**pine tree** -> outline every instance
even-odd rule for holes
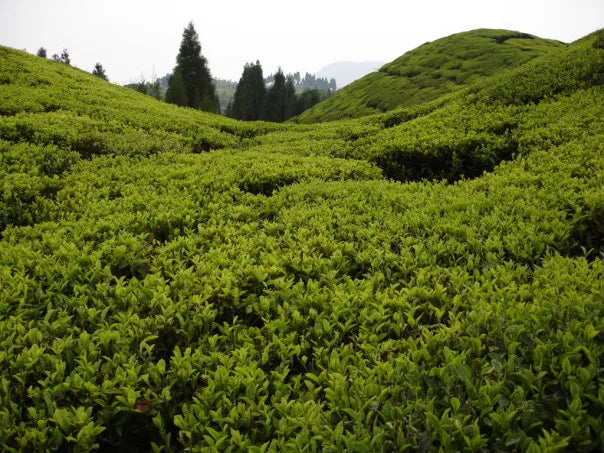
[[[263,75],[262,68],[258,60],[255,64],[250,63],[245,65],[243,72],[236,89],[231,107],[230,116],[237,119],[252,121],[261,119],[266,92]]]
[[[284,106],[283,113],[283,121],[287,120],[295,115],[296,101],[295,83],[293,75],[288,75],[286,79],[285,88]]]
[[[206,58],[202,56],[198,35],[191,21],[184,30],[176,65],[175,72],[179,72],[182,79],[186,98],[184,104],[196,109],[217,112],[215,87],[208,67]]]
[[[285,100],[286,94],[285,81],[285,77],[280,67],[274,77],[274,81],[272,86],[267,91],[263,119],[267,121],[278,122],[283,122],[285,118]]]
[[[181,72],[177,68],[171,76],[170,76],[168,88],[165,95],[165,101],[169,103],[175,104],[181,106],[187,106],[187,94],[183,77]]]
[[[40,47],[38,51],[37,52],[37,56],[43,58],[47,58],[47,51],[44,47]]]
[[[282,122],[288,119],[294,115],[296,110],[295,79],[291,74],[285,77],[280,67],[274,77],[273,85],[267,91],[263,119],[268,121],[277,122]]]
[[[92,74],[97,76],[101,78],[106,81],[108,81],[105,71],[101,63],[97,62],[92,73]]]

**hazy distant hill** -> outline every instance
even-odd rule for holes
[[[524,33],[506,30],[479,29],[456,34],[423,44],[380,68],[379,72],[371,73],[338,91],[331,98],[316,105],[295,119],[297,122],[309,123],[355,117],[388,111],[397,107],[414,105],[427,102],[503,70],[519,66],[538,56],[544,55],[565,45],[557,41],[544,39]]]
[[[384,64],[384,62],[376,61],[357,62],[347,61],[338,61],[330,64],[324,67],[315,74],[318,77],[331,78],[335,78],[339,89],[362,77],[372,72],[378,71]]]
[[[238,83],[230,80],[220,79],[214,79],[214,83],[216,88],[216,93],[219,99],[220,109],[223,114],[226,110],[227,106],[232,100]]]

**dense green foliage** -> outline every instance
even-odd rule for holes
[[[165,101],[179,105],[185,105],[195,109],[219,113],[219,107],[215,89],[206,58],[201,53],[201,46],[198,35],[191,21],[184,30],[179,52],[176,58],[177,63],[172,76],[169,80],[169,85]],[[184,87],[185,101],[182,104],[182,92]]]
[[[92,72],[92,74],[97,76],[101,78],[106,81],[108,81],[108,78],[102,64],[97,62]]]
[[[230,117],[241,120],[250,121],[258,120],[262,119],[266,92],[262,68],[258,60],[255,64],[245,64],[243,72],[235,91],[229,115]]]
[[[240,122],[191,109],[165,104],[70,67],[0,47],[0,442],[5,451],[354,451],[601,451],[604,404],[603,363],[604,253],[604,99],[602,34],[595,34],[446,98],[359,119],[311,125]]]
[[[305,82],[317,82],[307,73],[303,84],[298,73],[291,75],[285,76],[280,68],[276,74],[264,79],[262,68],[259,61],[254,64],[246,64],[233,97],[233,101],[226,106],[225,115],[238,120],[251,121],[263,120],[275,122],[283,122],[296,115],[300,114],[331,94],[330,91],[323,90],[323,94],[318,88],[308,89]],[[271,84],[267,91],[265,83],[269,79]],[[303,90],[299,95],[295,94],[297,90]]]
[[[464,87],[504,69],[522,65],[534,58],[564,46],[559,42],[538,38],[528,34],[504,30],[492,30],[481,29],[456,34],[427,43],[403,55],[397,59],[385,65],[377,72],[372,73],[346,86],[325,102],[321,103],[297,118],[298,122],[309,123],[361,116],[391,110],[400,106],[409,106],[430,101]]]
[[[295,89],[292,76],[285,76],[280,68],[274,76],[272,85],[266,91],[263,107],[264,111],[262,118],[267,121],[276,122],[282,122],[294,116],[296,99],[295,96]]]

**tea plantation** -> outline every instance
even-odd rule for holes
[[[304,123],[311,123],[346,118],[353,118],[386,111],[402,106],[409,106],[425,103],[462,88],[502,70],[519,66],[534,58],[565,46],[557,41],[548,40],[524,33],[506,30],[478,29],[445,37],[432,42],[428,42],[385,65],[376,72],[369,74],[338,91],[326,102],[321,103],[306,111],[293,121]]]
[[[336,452],[460,451],[597,452],[604,448],[604,87],[604,38],[601,31],[567,46],[552,44],[545,53],[533,48],[527,63],[489,74],[433,100],[362,118],[310,125],[246,123],[162,103],[65,65],[0,46],[0,445],[2,451],[257,452],[279,451]]]

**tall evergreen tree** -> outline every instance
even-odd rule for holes
[[[92,73],[92,74],[97,76],[101,78],[106,81],[108,81],[105,71],[101,63],[97,62]]]
[[[245,65],[243,72],[236,89],[230,111],[230,116],[237,119],[252,121],[262,119],[262,114],[266,91],[263,75],[262,68],[258,60],[255,64],[250,63]]]
[[[38,51],[37,52],[37,56],[43,58],[47,58],[47,51],[44,47],[40,47]]]
[[[172,103],[181,106],[187,106],[187,94],[182,74],[178,69],[170,76],[168,88],[165,95],[165,102]]]
[[[199,37],[191,21],[184,30],[179,52],[177,56],[177,64],[174,73],[179,72],[184,85],[186,100],[185,104],[193,108],[203,110],[217,112],[215,87],[209,70],[207,66],[207,60],[201,53],[201,46],[199,42]],[[178,77],[170,78],[175,82],[179,82]],[[175,92],[181,89],[176,87],[173,91]]]
[[[274,81],[271,87],[267,91],[263,119],[267,121],[278,122],[283,122],[285,119],[286,79],[280,67],[274,77]]]
[[[286,79],[285,87],[285,91],[283,121],[287,120],[295,115],[296,103],[295,81],[293,75],[288,75]]]

